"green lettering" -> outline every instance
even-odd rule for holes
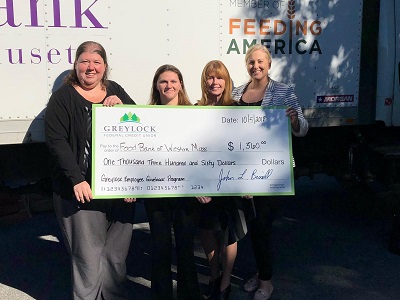
[[[235,39],[232,39],[228,49],[227,54],[230,54],[231,51],[235,51],[237,53],[235,54],[240,54],[240,53],[237,43]]]
[[[249,44],[248,40],[244,39],[246,40],[243,40],[243,52],[244,54],[247,53],[247,49],[248,49],[252,46],[256,44],[257,44],[257,40],[255,39],[254,38],[250,44]]]

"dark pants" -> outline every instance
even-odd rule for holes
[[[195,264],[193,248],[194,246],[194,237],[198,222],[198,214],[197,210],[198,204],[196,199],[178,198],[164,198],[162,199],[145,199],[144,201],[150,227],[152,238],[152,262],[151,291],[152,299],[160,299],[164,300],[173,299],[173,290],[171,269],[172,243],[172,237],[171,228],[173,228],[175,236],[177,263],[177,293],[178,299],[200,299],[200,294]]]
[[[132,234],[135,204],[131,203],[126,203],[121,199],[103,199],[93,200],[89,203],[81,204],[75,200],[66,200],[54,194],[54,203],[56,215],[61,228],[65,243],[71,257],[73,299],[113,299],[128,299],[128,292],[126,282],[126,267],[125,263],[129,248]]]
[[[271,280],[272,276],[272,250],[271,243],[272,225],[276,211],[276,201],[280,200],[273,197],[255,197],[253,198],[256,216],[249,223],[249,229],[256,261],[258,272],[258,276],[260,280]]]

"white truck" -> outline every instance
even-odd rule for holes
[[[324,136],[329,128],[353,127],[383,121],[387,127],[400,126],[400,95],[399,91],[400,29],[399,25],[400,5],[394,0],[307,0],[213,0],[195,1],[173,0],[134,1],[110,0],[0,0],[0,81],[1,87],[0,104],[0,179],[3,186],[16,187],[31,184],[48,175],[47,163],[48,155],[44,142],[43,121],[47,102],[52,92],[60,86],[67,70],[71,69],[76,48],[82,41],[93,40],[102,43],[109,55],[110,78],[120,83],[137,103],[146,104],[149,98],[152,76],[159,66],[166,63],[174,64],[182,71],[189,96],[194,104],[200,97],[200,74],[205,64],[212,59],[221,59],[228,67],[236,87],[248,80],[244,59],[247,48],[256,43],[263,43],[270,49],[273,59],[270,75],[273,79],[292,84],[313,130]],[[315,146],[318,138],[308,145]]]

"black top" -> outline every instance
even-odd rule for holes
[[[250,103],[245,102],[241,99],[243,98],[241,96],[239,103],[240,106],[261,106],[263,100],[262,99],[256,102]]]
[[[50,161],[53,183],[53,191],[66,199],[73,197],[73,186],[86,180],[89,184],[91,183],[90,172],[86,173],[88,166],[85,162],[85,150],[88,141],[90,149],[91,139],[89,127],[90,125],[92,102],[88,101],[77,92],[73,86],[69,85],[64,85],[52,94],[46,109],[45,120],[45,136],[47,145],[51,155],[51,161]],[[113,81],[107,81],[106,96],[100,103],[101,104],[106,97],[113,95],[118,96],[124,104],[136,104],[120,85]]]

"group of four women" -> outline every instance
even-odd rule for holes
[[[131,240],[135,198],[92,201],[91,180],[91,108],[93,103],[101,103],[105,106],[134,103],[121,86],[107,78],[108,64],[105,50],[100,44],[89,40],[78,47],[73,68],[65,80],[65,84],[52,94],[47,107],[45,119],[46,140],[52,159],[53,196],[55,210],[71,260],[72,291],[73,299],[129,299],[125,281],[126,269],[125,262]],[[255,255],[258,272],[256,276],[248,281],[243,288],[248,291],[255,291],[255,300],[269,299],[273,290],[271,282],[272,269],[270,240],[274,210],[270,197],[254,197],[250,196],[238,197],[156,198],[144,200],[152,237],[152,262],[151,291],[152,299],[172,299],[173,295],[171,268],[172,226],[174,233],[177,258],[177,299],[200,299],[201,295],[198,283],[193,250],[195,234],[200,227],[200,238],[210,266],[209,289],[203,297],[210,299],[228,299],[231,288],[230,278],[237,252],[237,243],[249,230]],[[202,96],[196,105],[238,105],[287,106],[287,114],[291,122],[293,135],[304,136],[307,132],[308,126],[292,88],[273,80],[267,75],[272,62],[269,51],[263,45],[255,45],[248,50],[245,60],[250,79],[248,83],[232,90],[232,82],[227,69],[222,62],[216,60],[208,63],[201,74]],[[182,74],[174,65],[163,65],[157,69],[152,82],[150,105],[192,105],[186,93]],[[218,270],[221,262],[223,270]]]

